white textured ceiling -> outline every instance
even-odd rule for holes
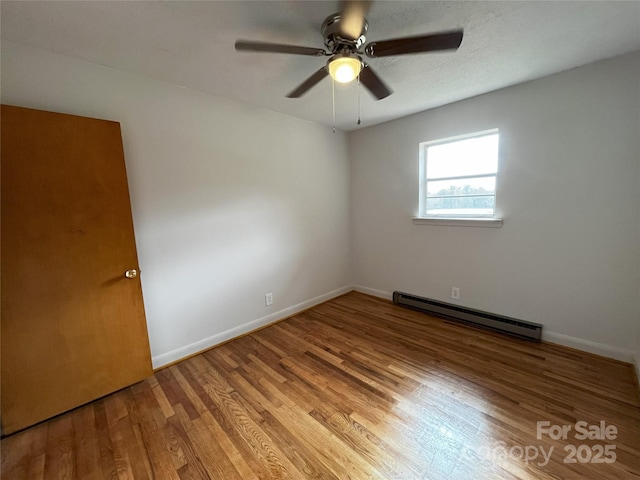
[[[328,125],[332,124],[331,82],[328,77],[300,99],[285,98],[286,94],[324,64],[325,58],[239,52],[234,51],[234,41],[239,38],[323,48],[320,26],[325,17],[339,9],[339,2],[289,1],[181,1],[177,2],[139,1],[120,2],[106,1],[76,2],[1,1],[1,36],[7,39],[224,97],[235,99],[294,116]],[[368,15],[369,25],[368,42],[463,27],[464,38],[459,51],[380,58],[367,61],[394,91],[394,95],[376,102],[367,91],[362,91],[361,102],[363,127],[571,68],[640,49],[640,1],[505,1],[376,1]],[[357,129],[357,86],[340,86],[336,87],[336,124],[341,130]]]

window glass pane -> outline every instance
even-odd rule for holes
[[[464,195],[476,195],[495,194],[496,176],[483,177],[464,179],[437,181],[427,181],[427,196],[441,196]]]
[[[482,196],[478,197],[464,197],[442,198],[427,198],[426,203],[426,215],[455,216],[492,216],[494,212],[495,200],[495,196]]]
[[[431,145],[426,148],[427,166],[427,179],[474,175],[488,173],[497,173],[498,163],[498,152],[499,136],[497,133],[475,138],[470,138],[438,145]]]

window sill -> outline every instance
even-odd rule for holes
[[[460,227],[477,227],[500,228],[503,224],[503,220],[499,218],[435,218],[413,217],[413,223],[417,225],[457,226]]]

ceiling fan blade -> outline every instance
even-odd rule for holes
[[[369,43],[366,47],[365,52],[368,57],[373,58],[395,55],[418,53],[447,50],[455,50],[460,46],[463,36],[463,30],[454,30],[456,31],[445,32],[413,37],[408,37]]]
[[[309,90],[324,78],[328,75],[328,71],[325,65],[323,67],[314,73],[308,78],[300,85],[294,90],[287,95],[288,98],[298,98],[305,94]]]
[[[324,49],[291,45],[263,42],[243,40],[237,40],[235,43],[235,49],[238,51],[248,51],[259,52],[278,53],[302,55],[313,56],[323,56],[327,55]]]
[[[393,93],[375,73],[368,64],[365,63],[363,68],[360,73],[360,82],[375,96],[378,101],[385,98]]]
[[[344,37],[352,40],[356,40],[362,35],[366,17],[371,7],[371,1],[365,0],[343,0],[341,3],[341,33]]]

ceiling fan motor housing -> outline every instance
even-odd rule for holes
[[[345,50],[345,46],[352,47],[351,49],[356,50],[363,46],[366,40],[365,34],[366,35],[368,27],[368,23],[366,19],[362,18],[362,29],[360,35],[355,39],[347,38],[343,36],[343,19],[340,12],[328,16],[324,21],[321,27],[321,32],[325,40],[324,42],[327,48],[333,53],[343,50]]]

